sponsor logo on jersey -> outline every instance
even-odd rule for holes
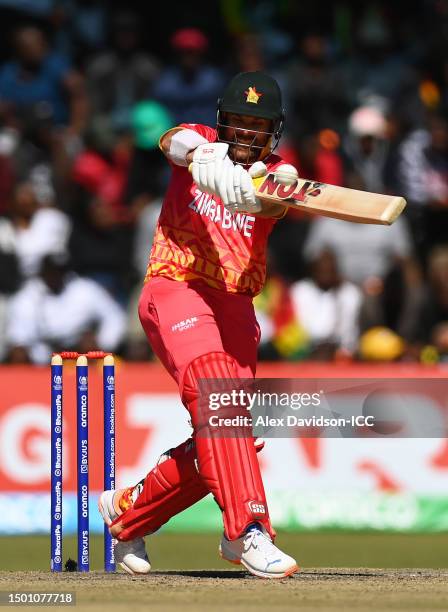
[[[172,326],[171,328],[173,332],[182,332],[195,326],[195,324],[199,321],[198,317],[192,317],[181,321],[173,325]]]
[[[194,199],[189,203],[189,208],[204,217],[210,218],[215,224],[219,224],[223,229],[241,233],[244,237],[252,237],[253,228],[256,220],[254,216],[249,215],[242,213],[233,214],[229,211],[221,204],[216,202],[212,195],[203,192],[198,189],[194,189]]]

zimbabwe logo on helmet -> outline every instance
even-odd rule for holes
[[[247,98],[246,97],[246,102],[257,104],[258,104],[259,99],[263,94],[259,92],[256,91],[256,87],[254,86],[250,86],[244,93],[246,94]]]

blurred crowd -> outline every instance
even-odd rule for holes
[[[305,178],[365,190],[406,196],[408,207],[392,227],[354,224],[290,211],[276,226],[270,241],[267,285],[254,302],[262,333],[259,358],[269,360],[343,360],[440,362],[448,359],[448,0],[423,0],[410,7],[408,3],[336,1],[332,3],[287,0],[198,2],[193,16],[180,1],[161,7],[158,15],[134,2],[95,0],[0,0],[0,16],[6,35],[0,46],[0,362],[46,364],[52,351],[103,349],[135,361],[153,358],[138,321],[136,306],[169,171],[157,147],[160,134],[183,121],[216,125],[216,102],[227,80],[238,71],[265,69],[278,79],[285,96],[286,126],[279,152]]]

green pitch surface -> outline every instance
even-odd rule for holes
[[[448,568],[448,534],[415,534],[403,535],[397,534],[321,533],[287,533],[283,532],[278,535],[276,542],[286,552],[295,557],[302,568],[314,567],[427,568]],[[161,570],[170,570],[229,569],[230,565],[220,559],[217,552],[220,536],[216,534],[178,534],[162,532],[146,538],[147,549],[154,569]],[[22,536],[18,537],[0,537],[0,570],[49,570],[49,548],[50,542],[48,536]],[[102,536],[93,536],[91,540],[91,568],[100,571],[103,567]],[[77,554],[76,539],[72,537],[65,537],[63,547],[63,560],[76,559]]]
[[[76,591],[77,610],[96,611],[109,608],[115,612],[134,610],[201,612],[207,610],[302,610],[355,611],[380,610],[448,610],[448,569],[448,534],[422,535],[400,535],[331,533],[279,534],[278,544],[298,559],[303,571],[288,579],[277,581],[259,580],[220,560],[217,554],[218,536],[163,533],[146,539],[154,570],[148,576],[130,577],[122,573],[106,575],[102,572],[102,538],[92,538],[92,572],[88,574],[69,573],[53,574],[49,572],[49,537],[0,537],[0,590],[47,592]],[[64,559],[77,557],[75,538],[65,538],[64,543]]]

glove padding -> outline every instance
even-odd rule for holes
[[[261,204],[255,197],[255,191],[249,174],[241,165],[233,164],[227,154],[228,145],[224,143],[209,143],[196,147],[191,170],[194,181],[200,190],[218,196],[229,212],[260,212]]]
[[[195,183],[201,191],[217,195],[217,180],[221,175],[225,166],[229,165],[233,165],[227,154],[228,150],[228,144],[224,143],[206,143],[197,147],[194,152],[193,157],[193,161],[191,165],[191,172]]]
[[[255,190],[249,173],[240,165],[233,165],[224,167],[217,185],[217,193],[221,199],[226,209],[233,213],[255,213],[261,211],[262,207],[260,202],[255,196]]]

